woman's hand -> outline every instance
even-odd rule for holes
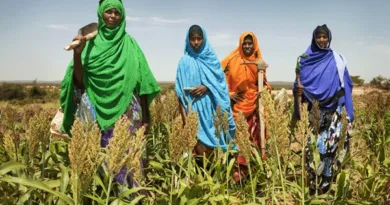
[[[149,130],[150,132],[149,127],[149,123],[145,122],[144,121],[143,125],[145,128],[144,134],[146,135],[149,134]]]
[[[305,88],[301,85],[297,85],[295,88],[295,89],[297,96],[301,96],[303,93],[303,89]]]
[[[81,54],[85,47],[86,43],[86,39],[85,37],[81,35],[77,35],[73,40],[74,41],[79,40],[80,42],[80,43],[77,47],[72,50],[74,50],[74,54],[79,55]]]
[[[240,93],[234,93],[234,94],[230,96],[231,102],[232,100],[235,104],[236,103],[243,100],[244,98],[244,93],[242,92],[238,92]]]
[[[201,86],[196,86],[191,92],[190,90],[190,94],[195,97],[199,97],[205,94],[208,90],[209,89],[205,86],[203,85],[199,85]]]

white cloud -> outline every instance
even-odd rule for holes
[[[357,41],[356,44],[357,45],[361,45],[359,46],[363,45],[366,45],[366,42],[361,41]]]
[[[370,40],[377,40],[382,41],[380,40],[385,40],[385,37],[381,36],[374,36],[370,35],[365,37]]]
[[[188,22],[188,19],[167,19],[159,17],[152,17],[152,20],[155,22],[160,23],[175,24],[185,23]]]
[[[139,17],[134,17],[126,16],[126,20],[129,21],[140,21],[143,19]]]
[[[215,33],[215,34],[208,36],[208,38],[210,42],[213,47],[226,47],[237,46],[238,44],[238,40],[235,40],[231,34],[225,33]]]
[[[376,49],[380,52],[386,55],[390,56],[390,46],[382,44],[377,44],[375,45],[375,49]]]
[[[76,27],[77,29],[77,26],[68,24],[52,24],[45,26],[52,29],[60,30],[64,30],[71,31],[75,29]]]
[[[153,26],[128,26],[127,25],[126,30],[131,31],[148,31],[152,30],[161,29],[165,27]]]

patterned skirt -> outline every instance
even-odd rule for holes
[[[323,179],[319,187],[321,188],[329,186],[331,177],[337,169],[338,170],[342,162],[346,155],[349,151],[349,141],[351,136],[352,128],[350,120],[348,116],[346,116],[347,122],[345,130],[343,127],[342,116],[342,112],[343,106],[338,106],[335,111],[321,111],[320,118],[319,131],[317,136],[308,136],[308,144],[312,143],[313,140],[316,140],[317,150],[320,157],[320,163],[315,167],[311,167],[310,164],[313,164],[313,154],[310,148],[306,148],[306,166],[309,173],[309,179],[315,180],[315,175],[319,176]],[[345,136],[344,141],[342,138],[343,134]],[[343,130],[347,133],[342,133]],[[344,146],[340,148],[340,146]]]
[[[75,90],[75,101],[79,103],[77,103],[76,117],[80,118],[83,123],[90,123],[96,120],[96,111],[87,94],[87,93],[82,90]],[[138,129],[142,127],[142,109],[139,96],[134,93],[130,104],[128,108],[124,114],[129,118],[131,124],[129,128],[131,134],[135,133]],[[114,181],[124,186],[131,188],[132,187],[138,187],[138,184],[132,179],[133,173],[127,174],[127,169],[124,167],[122,167],[119,173],[115,176]],[[106,147],[113,136],[113,128],[107,129],[101,132],[101,147]],[[143,167],[143,162],[141,158],[141,163],[140,171]]]

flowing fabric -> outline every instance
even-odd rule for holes
[[[257,66],[254,64],[241,64],[244,62],[258,62],[262,57],[261,51],[258,42],[257,38],[253,32],[245,32],[241,34],[239,41],[239,46],[228,55],[221,63],[224,70],[230,96],[240,92],[244,93],[243,100],[232,103],[232,107],[234,118],[236,120],[238,113],[242,112],[246,118],[249,126],[249,131],[251,138],[251,140],[255,145],[260,146],[260,134],[258,113],[257,106],[258,84],[258,75]],[[248,35],[252,36],[254,53],[250,56],[246,56],[243,51],[242,46],[244,40]],[[271,90],[271,86],[267,80],[266,71],[264,73],[264,80],[263,85],[269,90]]]
[[[316,38],[315,29],[313,32],[312,42],[305,53],[308,57],[304,58],[300,58],[299,64],[300,68],[300,75],[301,83],[304,88],[303,96],[311,103],[315,100],[319,101],[322,110],[335,110],[340,105],[345,105],[346,110],[352,122],[354,120],[352,94],[353,84],[348,72],[346,65],[346,58],[330,49],[331,37],[331,33],[330,29],[328,34],[329,38],[328,48],[320,49],[315,40]],[[297,84],[295,80],[294,85],[294,91]],[[298,106],[295,107],[295,113],[297,113]],[[296,105],[299,102],[295,102]]]
[[[224,70],[230,96],[236,93],[243,93],[243,100],[232,103],[232,108],[234,115],[234,119],[237,119],[239,112],[243,113],[247,120],[251,143],[259,148],[261,143],[260,132],[260,121],[257,108],[258,84],[258,72],[256,64],[241,64],[245,62],[257,62],[262,59],[262,55],[257,38],[253,32],[245,32],[241,34],[238,47],[231,52],[221,63]],[[236,182],[241,179],[241,175],[247,175],[248,171],[246,166],[248,161],[240,154],[237,157],[237,163],[240,167],[241,173],[236,170],[234,174],[234,181]],[[254,51],[251,56],[246,56],[242,48],[244,40],[248,35],[252,37],[253,41],[253,47]],[[266,71],[264,71],[263,84],[270,92],[271,86],[267,80]],[[265,127],[265,139],[267,139],[267,131]]]
[[[239,46],[228,55],[221,63],[226,75],[226,80],[228,84],[229,88],[229,95],[233,95],[235,93],[244,92],[244,100],[238,102],[233,105],[232,108],[234,115],[235,120],[239,112],[241,112],[248,118],[255,112],[257,103],[258,85],[257,86],[258,77],[257,66],[254,64],[246,64],[242,65],[243,62],[256,62],[263,58],[260,49],[257,38],[252,32],[244,32],[240,37]],[[253,38],[254,53],[249,57],[244,54],[242,47],[245,37],[249,35]],[[264,84],[269,90],[271,87],[267,80],[266,71],[264,73]]]
[[[75,89],[75,97],[78,104],[75,115],[82,121],[85,127],[88,125],[93,123],[96,119],[96,110],[90,99],[87,94],[81,89]],[[132,96],[132,100],[126,111],[123,115],[127,116],[130,121],[130,125],[129,130],[132,136],[135,134],[138,129],[142,127],[143,116],[142,115],[142,108],[139,97],[136,93]],[[120,184],[129,188],[134,188],[139,186],[137,182],[134,179],[134,174],[131,170],[129,174],[127,169],[124,165],[120,170],[118,174],[114,176],[114,181]],[[114,133],[114,128],[109,128],[111,129],[107,129],[101,133],[101,147],[107,147]],[[144,175],[143,168],[145,164],[145,160],[141,157],[140,162],[140,167],[138,167]],[[107,166],[104,162],[102,166]]]
[[[87,42],[82,54],[83,78],[84,86],[90,100],[95,107],[97,120],[100,129],[104,130],[113,126],[116,120],[125,112],[131,101],[134,90],[140,95],[147,95],[147,105],[149,106],[151,102],[161,90],[151,71],[144,55],[137,43],[126,31],[125,11],[121,0],[105,0],[98,6],[98,35],[93,39]],[[62,128],[71,137],[70,129],[73,123],[76,106],[73,100],[74,96],[74,86],[73,77],[74,63],[73,59],[68,66],[66,73],[61,85],[61,94],[60,99],[61,107],[64,111],[64,116]],[[108,28],[103,21],[103,12],[112,8],[117,9],[121,15],[120,23],[113,29]]]
[[[314,100],[319,101],[320,113],[319,119],[310,118],[313,120],[320,120],[316,122],[309,121],[311,127],[312,123],[319,124],[318,136],[308,136],[308,143],[316,143],[320,157],[320,163],[315,165],[318,167],[311,167],[313,156],[310,149],[306,149],[306,167],[309,183],[316,184],[317,179],[319,183],[318,187],[321,191],[325,191],[329,188],[334,170],[340,168],[342,162],[345,156],[349,152],[350,134],[352,130],[351,125],[354,117],[352,99],[352,82],[346,67],[346,60],[344,56],[333,51],[330,46],[332,36],[329,29],[328,36],[329,41],[327,47],[322,49],[316,43],[316,28],[313,33],[311,46],[306,51],[306,56],[302,55],[299,61],[301,84],[304,86],[302,102],[298,102],[295,97],[295,113],[297,113],[298,103],[308,102],[309,115],[312,116],[314,110],[312,105]],[[347,113],[346,117],[348,124],[343,124],[342,119],[342,109],[345,108]],[[294,91],[298,83],[294,82]],[[340,138],[343,134],[345,139]],[[343,125],[348,127],[343,129]],[[344,135],[343,130],[347,132]],[[311,187],[312,191],[316,189]]]
[[[226,150],[227,146],[232,138],[233,138],[236,127],[230,106],[230,100],[224,75],[219,61],[214,51],[208,41],[205,30],[202,27],[203,35],[203,44],[197,53],[192,48],[189,41],[188,32],[187,33],[185,43],[185,51],[184,56],[180,59],[177,70],[175,85],[175,90],[187,113],[188,113],[189,104],[192,100],[192,110],[198,113],[199,117],[199,130],[197,136],[200,142],[204,145],[210,148],[215,148],[219,146],[224,150]],[[218,104],[222,110],[228,112],[229,131],[227,135],[220,138],[216,137],[213,118]],[[208,91],[203,95],[194,99],[188,91],[184,91],[184,88],[198,86],[203,85],[207,87]]]

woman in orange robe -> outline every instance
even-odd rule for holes
[[[254,64],[241,64],[245,62],[258,62],[262,57],[257,38],[253,32],[245,32],[241,34],[239,41],[239,46],[228,55],[221,63],[224,70],[229,90],[234,119],[236,120],[239,112],[242,112],[246,118],[249,126],[250,139],[254,145],[260,149],[260,137],[259,116],[257,107],[258,95],[258,75],[257,66]],[[247,163],[243,156],[239,155],[237,160],[239,165],[246,167]],[[263,85],[271,92],[271,87],[266,76],[266,71],[264,71],[264,80]],[[265,160],[265,153],[262,149],[262,156]]]

